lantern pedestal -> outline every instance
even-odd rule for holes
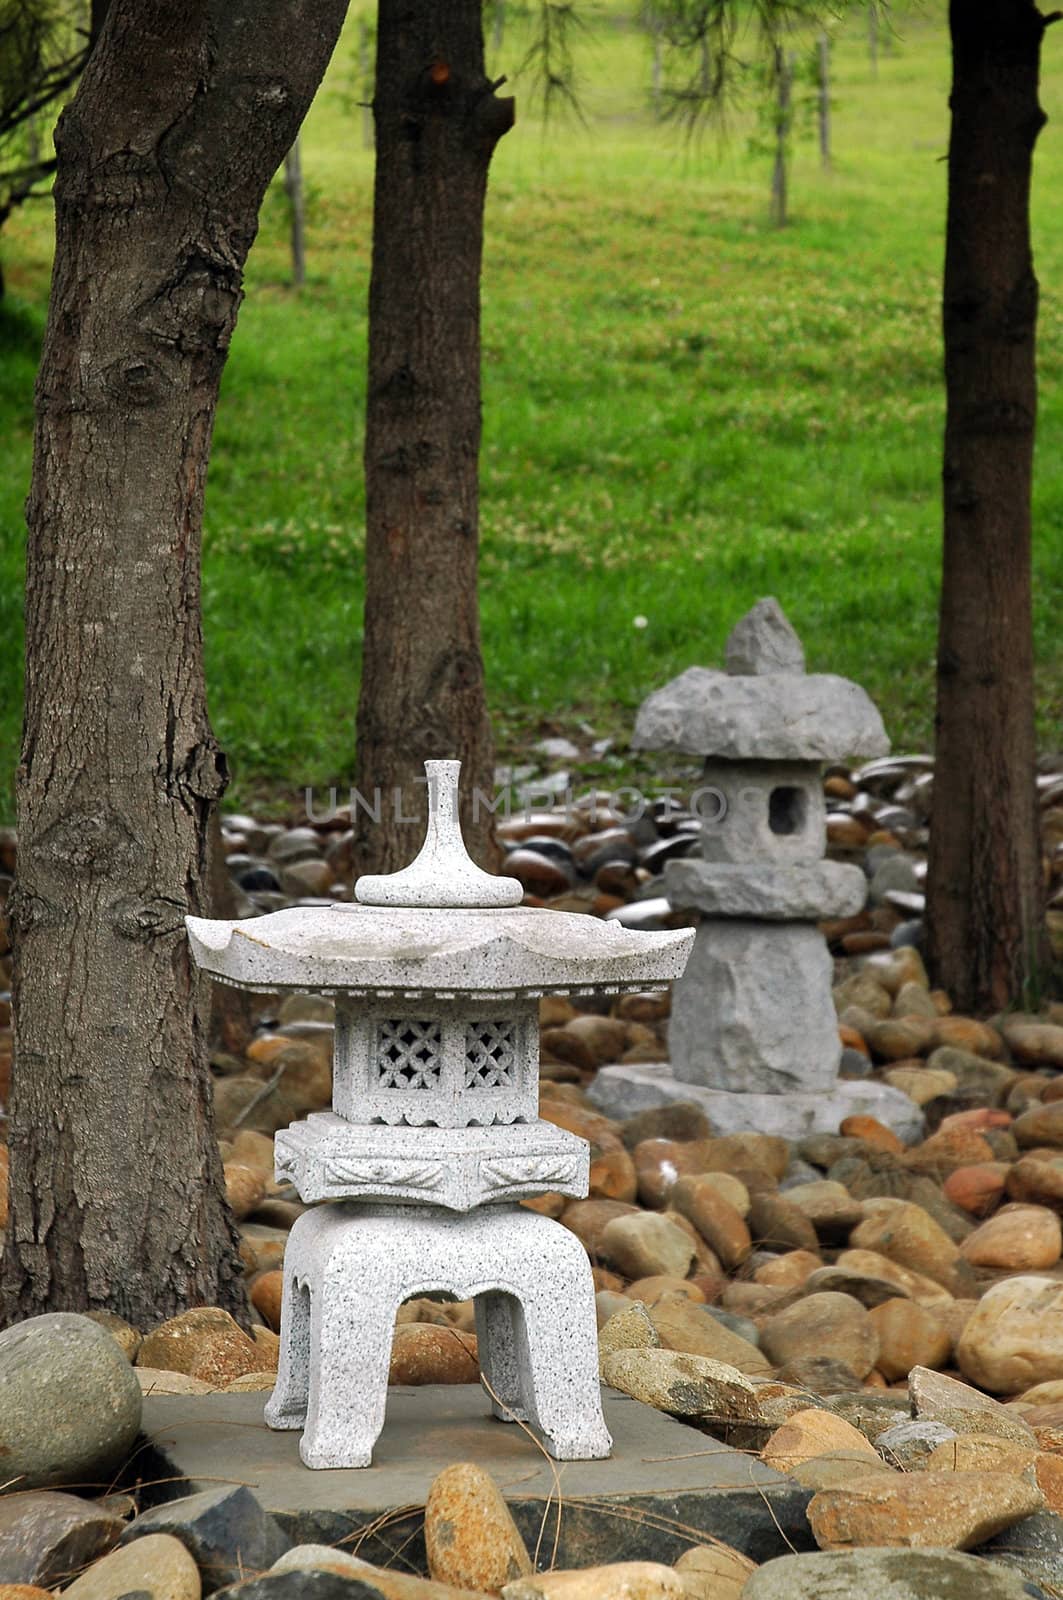
[[[299,1454],[306,1465],[317,1468],[367,1467],[384,1422],[392,1335],[398,1306],[415,1294],[444,1290],[475,1302],[480,1363],[496,1417],[533,1422],[548,1453],[561,1460],[607,1457],[612,1446],[601,1409],[594,1291],[584,1247],[570,1231],[540,1214],[516,1206],[492,1205],[459,1216],[438,1207],[342,1204],[308,1211],[294,1224],[285,1254],[279,1377],[265,1414],[269,1427],[304,1429]]]

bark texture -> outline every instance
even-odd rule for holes
[[[1044,20],[1031,0],[955,0],[950,9],[953,63],[947,231],[943,313],[947,410],[944,458],[944,557],[937,666],[936,767],[928,883],[928,953],[933,974],[963,1010],[994,1010],[1018,999],[1043,970],[1046,959],[1036,804],[1031,581],[1031,484],[1036,411],[1035,339],[1038,295],[1030,245],[1029,196],[1034,145],[1045,119],[1037,95]]]
[[[201,658],[199,540],[205,476],[219,382],[241,295],[242,270],[265,187],[291,144],[325,68],[344,16],[343,0],[113,0],[97,47],[57,131],[56,254],[40,378],[29,521],[26,623],[26,712],[18,782],[19,870],[13,906],[16,1051],[11,1117],[10,1221],[3,1264],[2,1313],[9,1320],[49,1310],[107,1308],[142,1326],[203,1301],[243,1312],[246,1304],[214,1135],[201,994],[181,920],[208,902],[208,818],[227,776],[207,719]]]
[[[357,731],[356,782],[366,799],[381,790],[380,823],[361,817],[355,857],[358,870],[387,871],[404,865],[422,844],[425,810],[424,759],[461,758],[463,824],[470,849],[486,866],[494,863],[489,811],[473,816],[470,798],[475,787],[491,794],[494,751],[484,695],[477,590],[480,411],[480,280],[486,183],[492,151],[513,120],[513,101],[498,98],[484,74],[480,0],[380,0],[375,92],[376,163],[365,460],[367,509],[365,630]],[[396,816],[395,791],[401,792],[404,809]]]

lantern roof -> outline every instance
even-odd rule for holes
[[[487,874],[468,858],[457,814],[458,761],[425,762],[429,783],[429,818],[425,843],[414,862],[398,873],[360,877],[355,886],[355,902],[321,907],[297,907],[238,922],[187,917],[186,924],[197,964],[219,981],[266,991],[301,989],[401,999],[477,997],[492,999],[543,994],[640,991],[663,985],[681,974],[694,938],[693,930],[637,931],[587,915],[522,906],[519,880]]]
[[[737,623],[727,643],[727,671],[693,666],[650,695],[639,709],[632,743],[634,747],[692,753],[727,760],[835,761],[851,756],[880,756],[891,748],[879,711],[861,686],[833,674],[806,674],[801,643],[777,601],[768,596]]]

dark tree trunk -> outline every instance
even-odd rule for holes
[[[933,974],[963,1010],[994,1010],[1018,999],[1043,969],[1045,945],[1036,806],[1031,579],[1031,484],[1036,404],[1035,337],[1038,292],[1030,248],[1029,197],[1033,149],[1044,118],[1037,95],[1043,20],[1031,0],[954,0],[950,12],[953,58],[948,212],[943,312],[947,413],[944,458],[944,555],[937,671],[936,765],[928,885],[928,953]]]
[[[305,284],[306,270],[305,259],[305,204],[300,144],[298,137],[284,158],[285,187],[290,209],[290,236],[293,286],[300,290]]]
[[[789,219],[788,206],[788,176],[792,115],[791,105],[792,97],[793,64],[792,56],[783,51],[782,45],[775,44],[774,49],[773,84],[775,144],[772,175],[770,212],[773,226],[786,227]]]
[[[181,920],[206,905],[208,816],[226,781],[225,763],[207,724],[201,655],[199,552],[203,490],[219,382],[240,299],[243,266],[265,188],[293,140],[326,65],[343,19],[343,0],[114,0],[79,89],[57,128],[56,255],[38,390],[27,571],[25,727],[18,780],[19,862],[13,905],[15,1062],[11,1118],[10,1221],[3,1264],[2,1313],[9,1320],[48,1310],[108,1308],[141,1327],[195,1303],[216,1302],[242,1315],[246,1304],[215,1140],[200,991]]]
[[[486,177],[494,146],[513,122],[513,102],[497,98],[484,73],[480,0],[380,0],[375,88],[376,162],[365,461],[367,506],[365,631],[357,732],[356,783],[368,801],[381,790],[380,823],[362,817],[355,858],[358,870],[387,870],[405,864],[421,844],[424,827],[423,759],[454,756],[462,759],[463,820],[470,849],[485,865],[493,861],[493,836],[486,808],[474,820],[469,801],[475,787],[491,793],[494,755],[484,693],[477,596],[478,460],[480,437],[480,281]],[[395,793],[405,806],[396,816]]]

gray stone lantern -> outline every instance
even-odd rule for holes
[[[287,910],[240,923],[187,919],[196,962],[218,980],[261,990],[315,990],[336,997],[333,1109],[297,1122],[275,1136],[276,1167],[306,1202],[335,1201],[308,1211],[294,1224],[285,1255],[279,1378],[265,1415],[271,1427],[302,1429],[301,1456],[309,1467],[368,1466],[383,1422],[394,1316],[403,1299],[445,1289],[475,1302],[480,1361],[496,1416],[535,1423],[549,1452],[562,1459],[605,1456],[612,1447],[601,1412],[593,1283],[584,1247],[566,1228],[517,1202],[548,1191],[579,1198],[588,1192],[587,1142],[538,1118],[538,999],[547,994],[617,993],[662,986],[682,970],[693,936],[688,932],[638,933],[585,916],[524,907],[520,882],[484,873],[466,855],[456,815],[458,762],[428,762],[429,820],[426,842],[415,862],[398,874],[358,879],[355,903]]]
[[[866,877],[858,866],[826,860],[826,811],[822,788],[822,763],[856,755],[880,756],[890,748],[878,711],[860,686],[834,675],[806,674],[801,643],[775,599],[764,599],[735,626],[726,648],[726,671],[692,667],[649,697],[639,710],[633,743],[640,748],[692,753],[706,758],[698,795],[700,857],[671,861],[665,869],[665,891],[672,904],[701,913],[694,951],[674,994],[669,1036],[672,1075],[650,1068],[606,1068],[591,1093],[601,1107],[619,1115],[672,1098],[700,1098],[719,1131],[760,1130],[795,1136],[815,1128],[836,1129],[839,1117],[860,1109],[910,1118],[912,1104],[883,1085],[838,1083],[841,1048],[832,996],[833,963],[817,922],[858,913],[866,900]]]

